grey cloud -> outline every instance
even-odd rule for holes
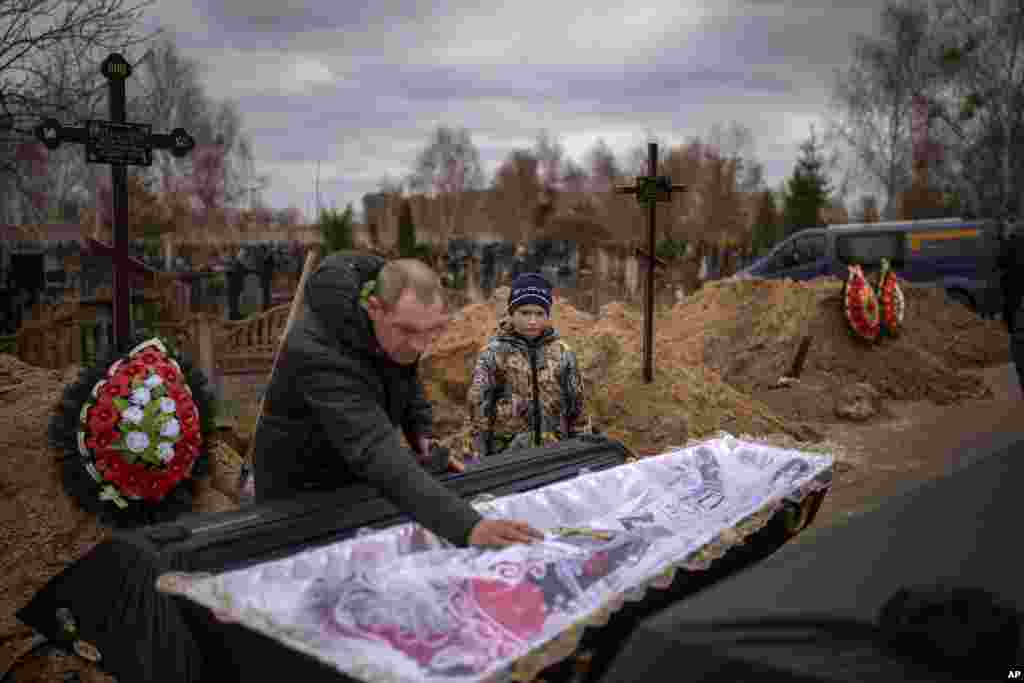
[[[393,21],[421,17],[430,11],[432,3],[421,0],[383,0],[372,3],[337,1],[304,3],[292,5],[275,0],[208,0],[195,3],[220,31],[236,34],[257,33],[270,33],[285,35],[325,29],[342,29],[354,31],[371,27],[384,19]]]
[[[273,165],[333,158],[342,162],[341,178],[323,184],[341,205],[377,188],[375,178],[411,164],[437,123],[464,126],[472,133],[485,168],[492,169],[522,139],[530,144],[541,127],[558,136],[592,134],[595,141],[602,130],[658,130],[686,136],[706,133],[711,123],[736,120],[751,127],[770,187],[792,172],[804,118],[822,115],[833,68],[847,63],[853,33],[870,31],[883,0],[838,1],[823,4],[818,0],[734,0],[715,7],[715,15],[699,31],[678,35],[659,35],[619,62],[605,55],[587,62],[568,35],[561,55],[541,46],[534,60],[487,63],[442,63],[436,54],[445,54],[449,41],[471,41],[458,22],[471,5],[411,0],[364,3],[341,0],[305,3],[305,9],[290,10],[279,0],[198,0],[191,14],[175,8],[181,48],[200,54],[223,88],[255,80],[245,54],[278,50],[284,67],[296,56],[322,62],[336,77],[335,83],[313,83],[292,94],[281,93],[278,79],[287,78],[287,69],[267,74],[266,92],[236,97],[262,161]],[[267,199],[306,206],[305,190],[307,178],[296,178],[270,188]],[[517,29],[531,24],[512,17]],[[159,0],[171,8],[178,0]]]

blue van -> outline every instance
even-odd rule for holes
[[[949,296],[983,315],[992,315],[1000,310],[1000,294],[995,260],[998,247],[998,225],[994,220],[946,219],[849,224],[802,230],[779,243],[767,254],[736,274],[737,278],[753,278],[806,280],[824,276],[846,277],[848,265],[861,265],[867,273],[877,272],[883,258],[887,258],[899,277],[905,281],[944,288]]]

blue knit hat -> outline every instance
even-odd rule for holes
[[[537,305],[542,307],[549,316],[552,303],[552,287],[540,273],[523,273],[516,277],[512,284],[508,306],[510,312],[521,305]]]

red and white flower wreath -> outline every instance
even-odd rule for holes
[[[105,377],[93,387],[90,398],[83,403],[77,435],[79,452],[91,477],[100,485],[100,499],[110,501],[122,509],[128,507],[130,499],[158,503],[183,480],[191,476],[193,466],[200,454],[202,439],[199,412],[181,368],[158,339],[152,339],[132,348],[127,357],[112,364]]]

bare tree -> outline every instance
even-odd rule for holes
[[[563,161],[565,154],[564,148],[558,140],[550,135],[546,130],[542,130],[538,135],[533,152],[539,164],[538,168],[542,185],[550,191],[556,189],[559,185],[561,177]]]
[[[208,97],[201,81],[201,67],[199,63],[183,56],[173,41],[166,37],[153,47],[144,61],[144,68],[137,71],[139,94],[130,101],[129,110],[135,119],[158,123],[162,127],[184,127],[196,140],[198,150],[207,147],[218,150],[218,154],[208,153],[193,154],[181,160],[165,154],[155,156],[152,172],[167,188],[187,175],[202,176],[201,186],[207,190],[214,185],[210,172],[216,171],[218,187],[216,203],[231,206],[245,205],[251,208],[256,204],[257,197],[267,186],[269,177],[256,173],[251,138],[243,132],[242,116],[236,104],[230,101],[217,102]],[[212,196],[200,201],[209,209]]]
[[[926,58],[930,21],[927,10],[918,3],[886,6],[882,12],[880,38],[858,36],[855,40],[853,60],[846,74],[837,71],[830,102],[833,113],[826,134],[826,141],[836,141],[851,152],[850,174],[885,193],[885,216],[893,217],[897,194],[909,187],[912,154],[911,135],[912,98],[923,88],[929,72]]]
[[[540,163],[536,156],[529,150],[516,150],[510,154],[500,166],[495,176],[492,196],[494,201],[492,212],[500,231],[517,242],[525,242],[529,240],[535,224],[536,211],[540,203],[543,189],[538,171]]]
[[[589,184],[589,178],[585,169],[574,160],[570,158],[565,162],[563,171],[561,177],[561,182],[566,192],[577,194],[585,192]]]
[[[855,68],[838,94],[844,110],[847,142],[854,141],[859,169],[886,189],[889,216],[896,191],[908,185],[912,146],[908,120],[917,100],[924,102],[924,130],[928,130],[936,144],[924,145],[918,135],[918,155],[935,160],[935,150],[943,150],[945,158],[931,170],[941,190],[963,197],[967,214],[994,214],[1021,210],[1024,187],[1024,81],[1021,56],[1024,51],[1024,7],[1017,3],[976,0],[908,0],[890,3],[883,12],[883,39],[861,41],[855,56]]]
[[[936,43],[933,61],[936,71],[931,92],[932,114],[954,138],[953,150],[965,181],[961,183],[973,213],[1014,213],[1022,210],[1024,155],[1021,150],[1024,139],[1024,27],[1024,7],[1018,3],[947,0],[933,0]]]
[[[50,155],[44,172],[36,162],[24,163],[25,157],[35,157],[38,153],[25,150],[25,143],[33,142],[32,130],[41,117],[52,116],[66,122],[79,117],[105,93],[106,82],[99,73],[99,62],[111,51],[124,51],[149,39],[138,31],[143,10],[151,1],[130,6],[125,0],[0,0],[0,204],[19,203],[30,219],[41,220],[56,208],[78,199],[81,172],[66,168],[63,151]],[[40,177],[46,193],[40,196]]]
[[[404,184],[402,180],[398,178],[395,178],[388,174],[385,174],[378,182],[378,190],[380,193],[387,194],[402,195],[404,191]]]
[[[477,149],[471,140],[470,134],[465,128],[454,129],[442,125],[435,130],[427,146],[417,156],[415,169],[408,179],[410,190],[431,193],[435,199],[439,210],[439,245],[446,245],[451,236],[457,233],[469,209],[467,195],[469,191],[483,189],[485,181]]]
[[[603,193],[612,191],[615,184],[621,176],[622,172],[613,152],[601,137],[587,153],[587,162],[590,169],[590,179],[589,188],[592,192]]]
[[[852,218],[854,222],[859,222],[871,223],[880,221],[880,213],[878,209],[878,201],[875,196],[870,194],[860,197],[857,208]]]

